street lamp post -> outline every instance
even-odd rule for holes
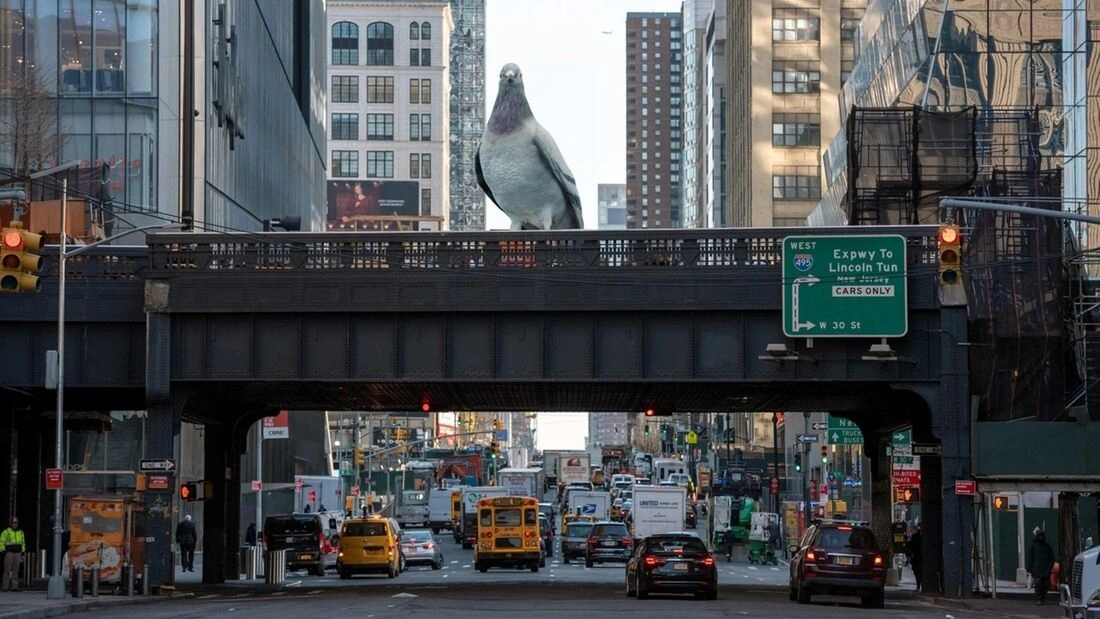
[[[61,206],[61,229],[58,257],[58,302],[56,390],[55,449],[55,468],[63,469],[64,401],[66,267],[66,259],[135,232],[169,227],[166,223],[136,227],[67,252],[67,195],[68,177],[62,177]],[[51,573],[48,583],[47,598],[60,599],[65,597],[65,582],[61,574],[61,554],[63,522],[62,518],[63,504],[62,489],[54,490],[54,504]],[[81,161],[75,160],[31,174],[29,178],[33,180],[52,175],[79,166]]]

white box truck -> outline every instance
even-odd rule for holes
[[[609,520],[611,501],[609,492],[601,491],[571,490],[568,499],[569,514],[579,514],[585,516],[593,516],[599,521]]]
[[[508,490],[509,495],[514,496],[533,497],[542,501],[544,494],[544,480],[542,468],[524,468],[510,467],[499,470],[496,475],[496,486],[504,488]]]
[[[414,524],[423,525],[429,521],[429,505],[428,492],[424,490],[403,490],[397,496],[396,520],[404,529]]]
[[[586,451],[572,451],[570,452],[563,452],[559,457],[558,483],[563,483],[568,486],[571,483],[585,483],[591,481],[590,456]]]
[[[1095,617],[1100,617],[1100,546],[1095,546],[1076,555],[1072,565],[1068,584],[1063,583],[1059,588],[1060,605],[1065,609],[1067,617],[1091,619]]]
[[[472,548],[476,542],[477,530],[477,511],[478,501],[483,498],[502,497],[509,496],[507,489],[494,486],[475,486],[462,489],[462,507],[461,542],[464,549]]]
[[[633,493],[633,505],[631,513],[632,527],[632,536],[637,539],[643,539],[647,536],[685,530],[684,523],[686,511],[686,496],[684,488],[668,486],[645,486],[635,485]]]

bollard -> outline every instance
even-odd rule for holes
[[[250,580],[256,579],[257,575],[257,562],[258,548],[254,547],[246,547],[242,549],[242,560],[245,579]]]
[[[121,583],[122,595],[127,596],[132,596],[134,592],[134,585],[133,566],[127,563],[122,566],[121,573]]]
[[[270,584],[276,584],[284,582],[285,578],[286,562],[286,549],[280,550],[268,551],[265,560],[265,583]]]
[[[72,570],[72,589],[71,593],[73,598],[82,598],[84,593],[83,588],[84,583],[83,572],[83,566],[75,566]]]
[[[90,570],[90,596],[94,598],[98,597],[101,568],[97,565],[92,567]]]
[[[24,553],[21,569],[21,585],[25,587],[30,587],[33,583],[39,556],[37,553]]]
[[[149,596],[151,592],[151,581],[149,577],[149,565],[144,563],[142,574],[142,595]]]

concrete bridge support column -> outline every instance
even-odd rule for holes
[[[167,490],[149,490],[145,491],[146,525],[145,563],[149,565],[149,574],[145,575],[152,586],[169,585],[174,582],[174,566],[171,560],[171,555],[176,517],[178,512],[175,502],[177,485],[171,485]],[[175,459],[181,426],[180,415],[173,405],[153,405],[147,409],[145,459]]]
[[[15,471],[14,447],[15,443],[15,406],[11,397],[0,398],[0,479],[11,479]],[[0,488],[0,518],[5,518],[12,510],[14,496],[9,483],[1,483]]]
[[[206,481],[211,482],[213,498],[203,503],[203,571],[202,578],[204,583],[217,584],[239,579],[240,517],[240,454],[232,427],[228,425],[208,425],[204,434],[204,442]]]
[[[884,551],[887,566],[892,566],[891,527],[893,516],[892,508],[893,498],[891,492],[891,457],[886,452],[886,446],[889,442],[888,435],[884,436],[878,432],[865,430],[864,435],[865,455],[870,458],[871,488],[871,526]],[[887,582],[896,582],[897,575],[891,572]]]
[[[44,489],[44,464],[42,448],[43,422],[39,415],[24,407],[16,413],[16,442],[15,449],[17,458],[16,501],[15,513],[19,518],[28,546],[28,551],[33,551],[30,547],[38,545],[38,528]],[[52,441],[48,466],[53,468]],[[4,527],[8,524],[5,517]],[[53,504],[51,492],[51,509]]]

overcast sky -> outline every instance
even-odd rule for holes
[[[625,183],[625,25],[627,12],[679,12],[681,0],[486,0],[486,80],[487,120],[496,97],[500,68],[508,62],[516,62],[523,72],[526,93],[535,117],[553,136],[576,179],[583,208],[585,228],[597,229],[597,185],[601,183]],[[508,217],[487,200],[487,228],[506,229],[510,226]]]
[[[586,228],[598,228],[597,185],[601,183],[625,183],[625,25],[627,12],[679,12],[681,0],[486,0],[486,120],[496,97],[500,68],[509,61],[519,65],[523,73],[526,93],[535,117],[555,139],[578,183]],[[587,414],[548,413],[539,415],[537,439],[539,449],[582,449],[587,431]],[[488,229],[509,229],[510,221],[493,203],[486,201]]]

